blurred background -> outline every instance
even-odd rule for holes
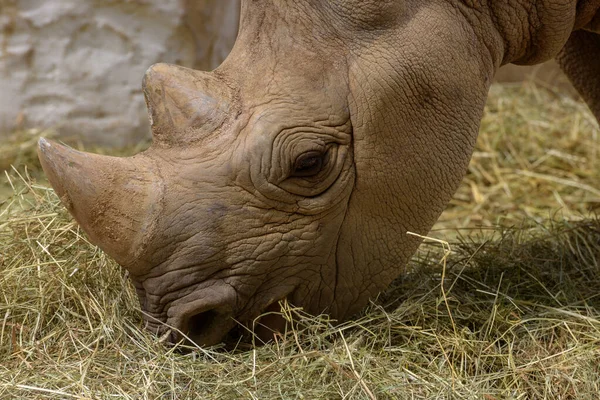
[[[239,13],[239,0],[180,0],[176,1],[142,0],[0,0],[0,137],[28,129],[52,129],[64,141],[115,147],[129,146],[149,137],[148,119],[141,89],[142,76],[149,66],[157,62],[173,63],[204,70],[212,70],[225,58],[233,45],[237,32]],[[553,83],[565,81],[556,65],[550,64],[531,68],[511,66],[502,69],[497,78],[503,82],[519,82],[533,75],[540,82]]]
[[[237,32],[239,13],[239,0],[183,0],[173,1],[151,0],[0,0],[0,138],[16,130],[31,129],[53,129],[63,140],[119,147],[133,144],[149,136],[149,125],[141,88],[142,75],[151,64],[158,62],[174,63],[203,70],[213,69],[225,58],[233,45]]]

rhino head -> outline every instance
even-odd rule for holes
[[[239,37],[228,59],[214,72],[202,72],[160,63],[147,70],[143,85],[151,121],[154,142],[148,150],[131,158],[115,158],[79,152],[50,141],[40,140],[39,154],[45,172],[58,195],[92,241],[129,271],[149,327],[161,333],[168,324],[203,346],[217,343],[239,322],[249,322],[284,299],[312,314],[326,313],[339,321],[351,317],[399,275],[420,241],[406,232],[427,233],[458,186],[470,160],[490,82],[497,67],[507,60],[508,49],[497,33],[483,35],[481,26],[475,28],[466,13],[450,1],[349,0],[307,1],[245,0],[242,7]],[[279,322],[267,320],[266,328],[276,328]],[[175,332],[173,342],[182,338]]]

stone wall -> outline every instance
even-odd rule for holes
[[[141,80],[146,69],[155,62],[168,62],[203,69],[211,69],[217,66],[228,53],[236,37],[240,0],[0,0],[0,136],[16,129],[32,127],[55,128],[64,139],[120,146],[133,143],[149,135],[148,120],[141,89]]]

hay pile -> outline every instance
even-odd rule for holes
[[[446,228],[451,230],[474,227],[518,224],[524,219],[532,219],[538,222],[550,219],[581,219],[600,210],[600,131],[597,123],[585,104],[550,88],[544,88],[531,82],[519,85],[496,85],[492,86],[475,151],[466,178],[434,230]]]
[[[248,350],[196,349],[187,353],[166,346],[142,330],[137,299],[123,272],[99,250],[87,242],[50,189],[30,177],[22,167],[7,174],[6,185],[14,194],[0,202],[0,398],[221,398],[225,399],[318,398],[487,398],[597,398],[600,388],[600,220],[588,215],[600,205],[598,178],[600,173],[598,129],[583,104],[528,84],[522,87],[495,87],[491,96],[479,143],[468,177],[432,235],[452,240],[451,248],[429,241],[413,259],[408,272],[355,321],[334,328],[325,317],[308,317],[284,304],[284,312],[299,314],[300,325],[273,344]],[[496,228],[499,221],[512,228]],[[474,231],[479,224],[489,228]]]

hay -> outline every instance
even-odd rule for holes
[[[49,130],[30,129],[28,130],[18,130],[2,136],[2,140],[0,143],[0,154],[2,155],[0,159],[0,171],[9,170],[12,165],[29,165],[38,170],[40,166],[36,153],[36,145],[39,138],[43,136],[49,138],[56,136],[56,132]]]
[[[581,219],[600,210],[600,133],[597,122],[588,110],[585,104],[561,93],[527,82],[522,85],[494,85],[490,93],[477,144],[467,175],[451,203],[434,229],[467,229],[471,227],[518,224],[525,218],[540,222],[550,219]]]
[[[335,327],[324,317],[310,317],[284,303],[283,313],[296,314],[300,324],[271,344],[247,350],[197,349],[185,353],[165,345],[142,329],[136,295],[123,272],[97,248],[89,244],[50,189],[21,168],[6,174],[6,184],[14,194],[0,203],[0,398],[261,398],[350,398],[355,399],[424,398],[596,398],[600,390],[600,220],[588,214],[598,207],[598,129],[582,104],[547,90],[530,86],[494,88],[482,129],[482,136],[468,177],[432,235],[452,240],[450,253],[438,242],[426,243],[408,266],[408,272],[355,320]],[[480,223],[489,229],[473,230]],[[498,229],[499,216],[506,227]],[[456,234],[452,227],[466,228]]]

